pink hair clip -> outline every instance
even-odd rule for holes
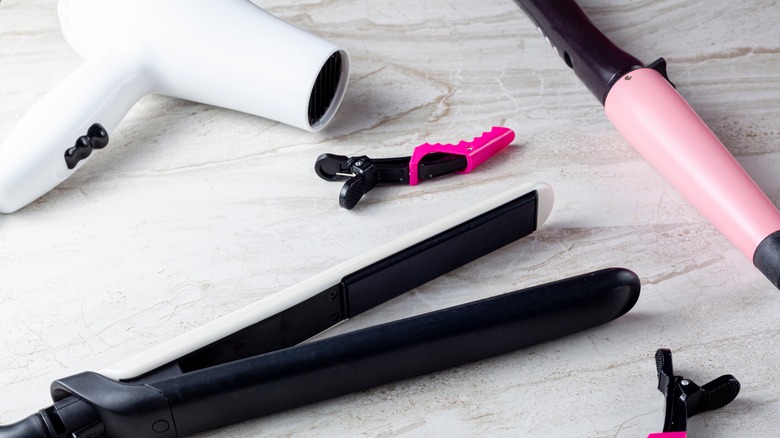
[[[353,209],[363,195],[379,184],[403,184],[416,185],[421,181],[451,173],[468,173],[506,147],[514,140],[515,134],[511,129],[503,127],[495,127],[470,141],[462,141],[456,144],[425,143],[415,148],[411,157],[373,159],[366,156],[350,157],[325,153],[319,156],[315,164],[315,172],[323,179],[331,181],[347,178],[339,196],[339,205],[346,209]]]

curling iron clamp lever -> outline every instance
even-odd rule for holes
[[[315,164],[315,171],[323,180],[332,181],[348,178],[340,193],[338,205],[348,210],[354,208],[362,197],[378,184],[403,184],[416,185],[421,181],[452,173],[468,173],[511,143],[515,136],[513,130],[502,127],[493,127],[491,131],[485,133],[471,141],[462,141],[457,144],[425,143],[415,148],[411,157],[405,157],[374,159],[364,156],[350,157],[325,153],[319,156]]]
[[[672,357],[670,349],[662,348],[656,351],[656,363],[659,383],[657,388],[665,395],[665,416],[663,433],[648,435],[648,438],[685,438],[686,432],[687,419],[699,413],[724,407],[736,398],[740,390],[740,384],[735,377],[729,374],[721,376],[703,386],[699,386],[689,379],[674,375],[672,364]]]
[[[667,65],[666,60],[662,57],[658,58],[658,59],[647,65],[647,67],[656,71],[663,76],[663,77],[672,87],[676,89],[675,85],[670,79],[668,75],[667,69]]]

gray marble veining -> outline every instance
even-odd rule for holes
[[[725,409],[695,417],[689,424],[690,437],[776,437],[780,387],[774,367],[780,362],[780,293],[640,157],[611,127],[598,103],[554,53],[512,1],[302,1],[260,0],[256,3],[289,22],[336,42],[350,51],[353,70],[344,104],[329,128],[316,135],[244,114],[160,96],[144,97],[115,132],[109,147],[56,189],[17,213],[0,216],[0,409],[0,423],[12,422],[49,404],[48,384],[56,378],[105,366],[307,278],[353,256],[507,188],[532,180],[548,181],[556,189],[556,204],[549,222],[536,233],[336,328],[338,333],[610,266],[630,267],[643,279],[640,302],[627,316],[605,326],[486,361],[374,389],[233,426],[202,436],[447,436],[636,437],[661,430],[664,400],[657,390],[653,354],[658,347],[671,347],[678,371],[700,383],[730,372],[743,383],[741,395]],[[582,7],[611,38],[647,63],[662,55],[679,90],[775,203],[780,200],[780,45],[777,28],[780,6],[777,1],[581,0]],[[513,145],[469,175],[440,179],[415,186],[376,188],[351,212],[338,209],[338,185],[322,182],[311,169],[321,152],[382,157],[405,155],[422,142],[451,142],[473,137],[495,125],[511,127],[518,135]],[[25,111],[81,62],[61,36],[54,0],[3,0],[0,4],[0,138],[4,138]]]

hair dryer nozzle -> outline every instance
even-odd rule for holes
[[[312,88],[309,100],[308,113],[309,124],[313,127],[320,127],[325,125],[330,121],[342,98],[345,90],[345,84],[341,80],[346,73],[348,62],[340,50],[331,55],[328,59],[320,71]]]

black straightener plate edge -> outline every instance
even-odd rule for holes
[[[133,382],[150,382],[296,345],[324,331],[342,321],[355,316],[532,233],[537,227],[538,194],[531,192],[508,202],[344,277],[340,284],[333,285],[310,298],[276,315],[242,329],[218,341],[203,347],[173,362],[128,381]]]
[[[536,229],[537,205],[537,194],[533,192],[505,204],[410,247],[345,277],[342,284],[346,292],[348,317],[352,317],[385,302],[532,233]]]

